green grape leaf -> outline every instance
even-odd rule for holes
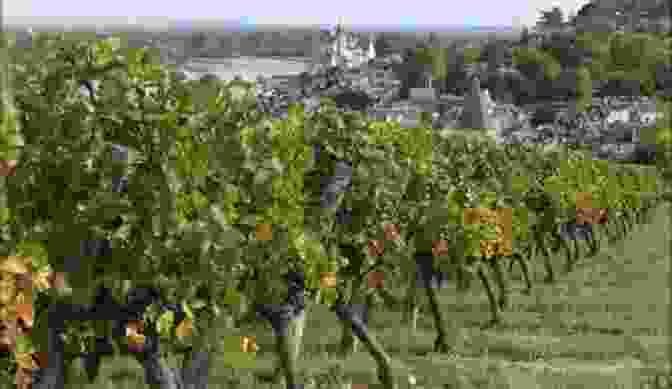
[[[34,347],[32,339],[29,335],[21,334],[16,337],[16,353],[31,353],[35,351],[35,347]]]
[[[222,342],[222,357],[224,365],[236,369],[248,369],[253,368],[257,365],[255,353],[249,352],[243,352],[241,349],[241,337],[237,335],[228,335],[223,337]]]
[[[95,283],[90,281],[93,279],[93,269],[92,258],[81,258],[80,263],[80,267],[75,271],[68,272],[68,280],[72,291],[68,294],[74,304],[87,305],[91,303],[95,290]]]
[[[228,287],[230,288],[227,288],[224,296],[222,300],[222,304],[230,306],[233,307],[237,307],[242,301],[242,297],[240,293],[234,288],[232,287]]]
[[[322,304],[329,306],[333,305],[337,300],[338,296],[338,292],[336,288],[325,288],[321,289],[320,294],[319,303]]]
[[[196,309],[197,310],[201,309],[207,305],[207,304],[204,300],[198,299],[194,301],[191,304],[192,309]]]
[[[193,312],[189,306],[185,301],[182,301],[181,305],[188,319],[194,319],[194,315]]]
[[[529,190],[529,178],[526,174],[519,174],[521,173],[512,175],[511,180],[511,186],[513,191],[517,193],[523,193]]]
[[[34,241],[23,241],[17,245],[17,255],[31,258],[31,265],[34,271],[43,269],[49,265],[48,258],[46,249],[42,243]]]
[[[166,311],[158,317],[157,326],[157,330],[160,336],[167,338],[171,336],[171,329],[174,323],[174,311]]]
[[[4,207],[0,207],[0,225],[4,225],[8,223],[10,221],[11,215],[9,208]]]

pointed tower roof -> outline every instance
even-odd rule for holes
[[[371,33],[369,39],[369,45],[367,55],[369,59],[374,59],[376,56],[375,47],[374,42],[375,44],[375,34],[373,33]]]
[[[338,20],[336,27],[336,33],[339,34],[343,32],[342,19],[342,17],[339,17]]]

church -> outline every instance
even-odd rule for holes
[[[354,34],[346,32],[343,28],[340,21],[331,33],[326,49],[329,65],[333,67],[343,67],[347,69],[360,67],[376,57],[374,45],[374,38],[373,33],[370,37],[367,49]]]

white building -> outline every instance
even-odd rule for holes
[[[329,61],[331,66],[340,66],[348,68],[354,68],[359,67],[376,57],[374,43],[374,39],[373,34],[370,38],[368,48],[363,47],[362,43],[354,34],[346,32],[339,22],[332,32],[330,43],[330,47],[328,51]]]

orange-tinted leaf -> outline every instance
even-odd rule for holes
[[[7,177],[12,176],[15,174],[18,162],[17,160],[0,160],[0,176]]]
[[[370,240],[368,243],[368,252],[370,256],[375,257],[382,256],[384,253],[384,245],[382,241],[378,240]]]
[[[400,234],[399,227],[395,224],[390,224],[392,223],[384,225],[384,229],[385,239],[389,241],[395,241],[400,239]]]
[[[24,369],[18,368],[15,375],[15,385],[16,389],[32,389],[33,379],[32,373],[30,369]]]
[[[336,273],[334,272],[324,272],[326,273],[321,273],[320,278],[320,284],[322,288],[332,288],[336,286],[337,284],[337,280]]]
[[[502,238],[506,240],[513,240],[513,209],[509,207],[505,208],[501,208],[497,209],[497,215],[499,224],[503,230],[502,233]]]
[[[132,336],[136,335],[141,334],[144,332],[144,322],[139,320],[135,320],[127,323],[126,328],[126,335],[128,336]]]
[[[24,274],[29,273],[28,261],[26,258],[17,256],[11,256],[0,259],[0,272],[4,272],[14,274]]]
[[[33,278],[33,283],[36,288],[41,291],[48,289],[51,287],[51,274],[52,273],[44,271],[46,272],[40,272],[36,274]]]
[[[145,336],[141,334],[135,334],[133,335],[127,336],[127,340],[128,346],[129,351],[134,353],[141,352],[143,351],[145,343]]]
[[[186,318],[188,319],[185,319],[177,326],[176,331],[176,336],[181,340],[185,339],[193,334],[193,330],[194,328],[192,319]]]
[[[23,327],[27,329],[32,329],[33,325],[33,304],[31,303],[16,304],[16,318]]]
[[[20,369],[24,369],[33,370],[38,368],[38,366],[31,353],[16,353],[15,356],[15,360],[16,358],[17,365]]]
[[[433,244],[432,251],[434,256],[437,257],[442,256],[448,254],[448,249],[449,249],[447,241],[442,239],[443,240],[438,240],[433,242]]]
[[[592,193],[588,192],[577,192],[576,195],[575,201],[577,209],[578,208],[592,208],[593,198],[593,197]]]
[[[0,283],[0,305],[5,305],[13,303],[15,299],[17,294],[16,283],[12,280],[2,280]]]
[[[16,273],[15,277],[17,289],[22,290],[32,290],[33,283],[32,278],[32,273],[28,272],[29,273],[17,274]]]
[[[62,290],[66,288],[67,286],[66,274],[63,272],[53,272],[50,277],[50,281],[51,287],[57,290]]]
[[[272,228],[271,224],[265,223],[261,223],[263,224],[257,224],[256,229],[256,239],[260,241],[268,241],[272,240],[273,237]]]
[[[129,334],[131,335],[127,335],[127,342],[131,345],[144,345],[145,341],[145,336],[142,334]]]
[[[252,336],[242,336],[241,339],[241,351],[244,352],[249,353],[253,353],[258,351],[258,346],[256,342],[256,338]]]
[[[382,288],[384,284],[385,274],[384,272],[380,271],[374,271],[367,274],[368,287],[373,289]]]
[[[16,320],[4,320],[0,322],[0,351],[6,352],[15,350],[16,345],[16,340],[18,333],[18,328]]]

